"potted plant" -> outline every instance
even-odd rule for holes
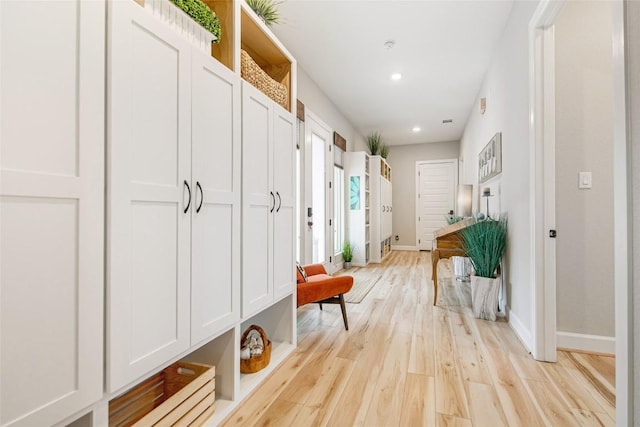
[[[476,318],[495,321],[498,302],[498,293],[501,281],[500,277],[496,275],[506,247],[507,239],[507,218],[496,219],[489,219],[483,220],[461,230],[462,238],[462,245],[476,273],[471,276],[471,292],[473,313]]]
[[[381,135],[379,132],[373,132],[366,137],[366,143],[371,155],[378,155],[383,143]]]
[[[267,26],[271,26],[274,24],[278,24],[280,20],[280,14],[278,10],[278,7],[281,2],[277,2],[272,0],[247,0],[247,3],[249,6],[256,14]]]
[[[380,155],[382,158],[386,159],[389,153],[389,147],[385,144],[387,143],[382,142],[379,149]]]
[[[353,248],[349,241],[345,241],[343,245],[342,252],[344,263],[344,268],[347,269],[351,268],[351,262],[353,258]]]

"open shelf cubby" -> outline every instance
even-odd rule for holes
[[[251,317],[244,320],[241,325],[240,335],[251,325],[258,325],[264,330],[268,338],[272,343],[272,351],[269,365],[261,371],[251,374],[240,374],[240,398],[242,398],[256,387],[255,386],[263,380],[295,349],[296,344],[296,340],[294,324],[295,320],[295,310],[294,299],[295,295],[289,294],[277,302]]]
[[[287,102],[285,107],[288,111],[293,112],[292,106],[295,105],[292,91],[293,87],[292,65],[294,61],[292,57],[284,47],[271,32],[267,27],[244,2],[242,2],[240,15],[241,41],[241,48],[247,52],[259,67],[269,75],[274,80],[285,86],[287,90]]]

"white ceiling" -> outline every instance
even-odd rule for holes
[[[294,56],[303,69],[334,103],[363,136],[379,130],[388,145],[459,140],[478,93],[495,45],[505,26],[512,4],[511,0],[432,1],[428,0],[398,1],[378,0],[286,0],[279,5],[283,22],[272,27],[273,31]],[[390,77],[395,71],[403,74],[401,81],[391,81]],[[396,42],[392,49],[387,49],[384,44],[388,39]],[[415,134],[410,130],[417,125],[423,129]],[[442,124],[443,119],[453,119],[453,124]]]

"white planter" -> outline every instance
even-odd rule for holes
[[[498,305],[498,295],[500,287],[501,279],[500,277],[494,278],[486,278],[473,275],[471,277],[471,290],[472,310],[475,317],[481,319],[495,321]]]
[[[345,260],[343,267],[344,265],[344,269],[348,269],[351,268],[351,262],[346,262]]]

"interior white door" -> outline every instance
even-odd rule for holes
[[[273,300],[272,244],[273,236],[273,213],[276,203],[276,196],[273,190],[273,175],[272,171],[273,157],[272,141],[273,111],[273,102],[254,87],[243,81],[242,86],[242,154],[243,186],[242,195],[243,201],[242,222],[243,226],[242,239],[242,317],[250,316]]]
[[[188,348],[189,344],[190,240],[190,209],[193,209],[195,189],[191,187],[191,141],[190,104],[191,48],[187,42],[132,1],[110,2],[110,63],[108,89],[110,103],[108,107],[109,233],[108,261],[109,265],[109,390],[114,391],[137,379]]]
[[[240,315],[240,201],[241,188],[240,165],[240,83],[237,75],[206,54],[193,50],[192,55],[192,187],[193,195],[191,253],[191,345],[195,345],[238,320]]]
[[[104,143],[105,7],[100,2],[40,2],[35,9],[32,2],[2,1],[0,5],[0,141],[0,214],[2,225],[0,252],[0,424],[4,426],[33,426],[54,424],[98,400],[102,396],[103,348]]]
[[[333,205],[333,195],[330,182],[333,175],[333,152],[331,151],[332,139],[331,129],[326,124],[307,109],[305,126],[306,136],[306,147],[305,152],[308,159],[306,173],[306,181],[311,184],[306,187],[307,193],[306,198],[310,203],[306,206],[311,208],[312,216],[309,220],[311,224],[308,235],[307,243],[311,257],[308,262],[322,264],[330,271],[333,258],[333,231],[332,227]]]
[[[290,293],[295,289],[295,228],[296,215],[295,208],[295,200],[296,188],[294,176],[295,160],[295,133],[296,127],[294,115],[278,106],[274,106],[274,187],[276,198],[276,205],[274,211],[273,259],[274,265],[274,298]]]
[[[440,161],[416,162],[417,175],[416,180],[417,184],[416,217],[417,247],[421,250],[432,250],[434,231],[447,225],[446,217],[450,210],[455,210],[455,192],[457,181],[457,160],[444,160]]]

